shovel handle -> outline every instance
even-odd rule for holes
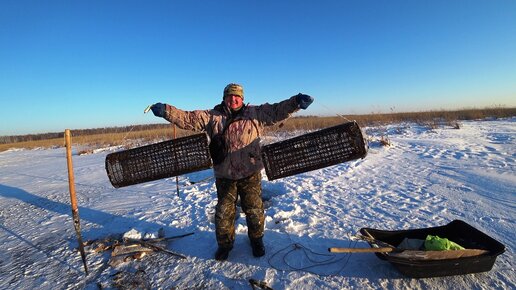
[[[396,249],[388,247],[387,247],[384,247],[380,248],[328,248],[328,251],[334,253],[376,253],[381,252],[379,253],[386,252],[392,252]]]

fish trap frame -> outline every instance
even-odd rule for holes
[[[207,135],[203,133],[179,138],[136,148],[113,153],[107,155],[105,161],[105,165],[108,177],[112,185],[117,188],[136,184],[180,175],[210,168],[212,163],[208,147],[208,139]]]
[[[267,176],[269,180],[273,180],[309,171],[314,170],[349,161],[365,157],[367,154],[367,143],[361,130],[356,122],[352,121],[286,140],[271,144],[262,147],[262,158]]]

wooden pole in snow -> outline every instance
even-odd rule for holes
[[[67,158],[68,171],[69,187],[71,203],[74,226],[79,244],[79,248],[85,271],[86,275],[88,274],[88,271],[85,252],[81,234],[79,213],[78,210],[76,195],[75,190],[73,168],[72,160],[71,139],[71,134],[69,129],[66,129],[65,132],[66,154]]]

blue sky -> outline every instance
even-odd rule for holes
[[[278,102],[300,92],[314,96],[316,102],[303,114],[322,115],[414,111],[494,106],[516,107],[516,0],[408,1],[272,1],[48,1],[0,0],[0,135],[11,135],[62,131],[66,128],[75,129],[166,122],[142,111],[147,105],[160,101],[188,110],[211,108],[221,101],[223,87],[230,82],[242,83],[248,103],[255,104]]]

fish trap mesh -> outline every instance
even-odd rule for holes
[[[105,164],[108,177],[112,185],[116,188],[175,176],[205,169],[210,168],[212,164],[208,148],[207,134],[197,134],[127,150],[113,153],[106,156]]]
[[[348,122],[343,124],[318,131],[302,135],[294,138],[271,144],[262,147],[262,157],[268,179],[272,180],[322,168],[360,158],[364,158],[367,153],[367,144],[357,123],[355,122]]]

